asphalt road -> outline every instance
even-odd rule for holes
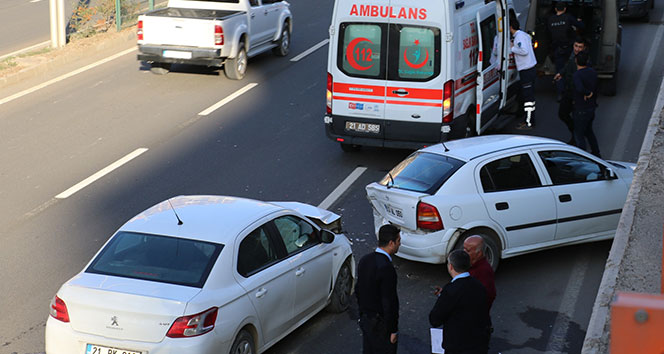
[[[0,4],[0,57],[18,50],[50,40],[49,4],[49,0],[3,0]],[[71,11],[71,6],[67,3],[65,8]],[[65,0],[65,4],[70,1]]]
[[[358,165],[368,169],[331,208],[342,215],[357,258],[375,248],[370,210],[363,188],[368,183],[379,179],[410,152],[398,150],[365,149],[355,154],[346,154],[324,135],[323,123],[327,46],[296,62],[288,60],[327,38],[332,2],[292,0],[295,23],[291,53],[286,59],[266,54],[250,60],[248,76],[241,82],[231,81],[216,72],[181,65],[166,76],[154,76],[136,61],[134,52],[0,106],[0,231],[3,293],[0,302],[0,354],[43,353],[43,336],[49,301],[61,284],[80,270],[115,229],[138,212],[169,197],[182,194],[222,194],[269,200],[297,200],[317,205]],[[506,353],[579,352],[611,242],[602,242],[551,250],[501,261],[496,280],[498,295],[492,311],[495,330],[490,351]],[[664,48],[655,41],[662,36],[660,24],[626,23],[623,36],[623,56],[617,97],[601,97],[595,127],[604,157],[635,162],[663,73],[661,63],[648,68],[649,58],[662,58]],[[450,281],[443,267],[397,259],[401,304],[400,353],[425,353],[428,345],[427,315],[434,301],[430,287]],[[269,354],[359,352],[361,345],[355,305],[346,314],[321,313],[269,350]],[[552,87],[544,78],[538,81],[538,127],[532,134],[567,140],[565,128],[556,118]],[[148,151],[64,200],[56,195],[140,147]],[[251,83],[258,85],[206,117],[198,113]],[[0,90],[0,99],[31,86],[32,81]],[[662,19],[660,7],[650,17]]]

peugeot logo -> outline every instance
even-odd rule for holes
[[[113,316],[112,318],[111,316],[111,326],[119,326],[118,322],[117,321],[117,316]]]

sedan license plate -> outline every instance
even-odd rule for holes
[[[384,207],[387,213],[391,215],[400,219],[404,218],[403,217],[403,211],[400,209],[392,206],[388,204],[384,203]]]
[[[85,354],[142,354],[142,351],[137,351],[122,349],[115,348],[102,346],[91,344],[87,344],[87,346]]]
[[[365,133],[369,133],[378,134],[380,131],[380,125],[378,124],[365,123],[346,121],[345,129],[348,131],[352,131]]]
[[[181,51],[168,50],[164,50],[162,54],[165,58],[189,59],[193,58],[192,57],[192,53],[191,52]]]

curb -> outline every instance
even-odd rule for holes
[[[83,40],[67,44],[65,47],[57,49],[49,53],[53,57],[35,55],[35,59],[42,60],[39,64],[30,65],[16,72],[0,78],[0,88],[2,88],[38,76],[46,74],[63,65],[85,57],[78,51],[67,50],[73,46],[85,46],[87,41]],[[118,32],[99,35],[108,37],[90,46],[88,54],[124,45],[130,46],[136,44],[136,36],[134,27],[130,27]]]
[[[656,134],[664,122],[664,80],[663,78],[640,152],[634,175],[616,232],[593,308],[582,350],[583,354],[609,353],[610,323],[610,306],[615,297],[616,289],[619,284],[621,272],[629,261],[625,256],[634,239],[642,236],[638,234],[632,235],[632,231],[635,226],[634,222],[637,215],[637,206],[641,199],[644,186],[644,174],[651,168],[661,168],[661,166],[650,166]],[[635,291],[644,291],[641,289],[631,289]]]

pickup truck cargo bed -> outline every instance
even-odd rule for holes
[[[145,16],[174,17],[201,19],[209,19],[224,20],[237,15],[245,13],[242,11],[220,10],[204,9],[176,8],[162,8],[164,9],[159,9],[145,13]]]

